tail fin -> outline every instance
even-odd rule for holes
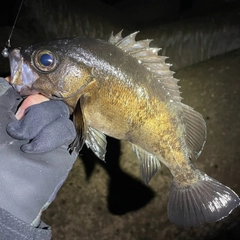
[[[183,187],[179,186],[176,182],[172,181],[170,192],[168,206],[168,216],[171,222],[175,223],[176,225],[190,227],[195,227],[200,225],[206,222],[215,222],[222,219],[227,216],[231,213],[233,209],[240,205],[240,200],[236,193],[226,186],[222,184],[216,180],[203,173],[199,171],[200,175],[200,180],[196,183],[191,186]]]

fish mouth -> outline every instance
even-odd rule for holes
[[[21,96],[28,96],[33,94],[37,94],[40,92],[35,90],[34,90],[27,86],[24,86],[20,88],[20,91],[18,87],[17,89],[17,86],[14,86],[14,88],[18,91]]]
[[[19,49],[15,49],[11,51],[9,55],[10,64],[11,72],[11,76],[16,76],[19,68],[19,64],[22,63],[21,58],[20,51]],[[12,82],[12,79],[11,80]]]
[[[28,95],[37,93],[37,92],[31,89],[31,88],[33,84],[39,77],[37,73],[33,71],[31,67],[28,63],[24,61],[23,57],[21,56],[20,49],[16,48],[11,51],[9,55],[10,66],[11,72],[11,77],[10,84],[14,87],[16,91],[20,93],[20,95]]]

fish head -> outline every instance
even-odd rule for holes
[[[10,51],[9,57],[11,72],[11,85],[23,96],[27,96],[33,94],[40,93],[50,99],[63,100],[69,107],[71,112],[74,109],[80,96],[81,89],[86,85],[90,78],[90,72],[86,66],[74,54],[77,44],[69,44],[70,40],[64,39],[37,44],[22,48],[16,48]]]

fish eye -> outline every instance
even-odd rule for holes
[[[35,67],[39,70],[44,72],[48,72],[54,70],[56,67],[57,63],[57,59],[54,53],[48,50],[41,50],[43,49],[36,51],[33,54],[32,62]]]
[[[46,67],[51,65],[53,62],[53,58],[50,54],[46,53],[44,53],[44,55],[43,53],[39,59],[39,61],[43,66],[47,66]]]

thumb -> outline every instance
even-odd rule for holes
[[[27,108],[33,105],[38,104],[42,102],[48,101],[49,99],[44,96],[40,94],[33,94],[35,95],[31,95],[26,98],[20,106],[17,112],[16,113],[15,117],[19,120],[23,118],[24,115]]]

